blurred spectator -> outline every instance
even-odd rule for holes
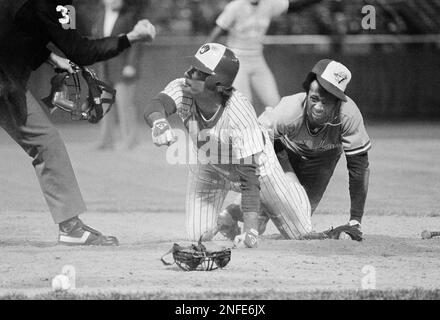
[[[262,107],[273,106],[279,102],[280,98],[275,78],[266,62],[263,53],[263,44],[264,38],[269,28],[271,21],[284,13],[300,11],[308,7],[321,2],[321,0],[234,0],[227,5],[217,19],[215,27],[208,38],[207,42],[216,42],[223,35],[227,35],[227,46],[232,49],[237,57],[240,61],[240,68],[233,85],[252,102],[258,116],[262,111]],[[260,108],[256,101],[256,97],[261,102],[262,106]]]
[[[139,142],[139,124],[137,118],[137,110],[134,102],[135,92],[138,75],[138,69],[139,57],[141,48],[138,46],[134,46],[119,56],[99,64],[97,69],[104,81],[114,86],[117,92],[115,104],[112,110],[101,121],[101,130],[97,148],[102,150],[107,149],[112,149],[115,144],[115,138],[117,131],[117,118],[119,121],[119,126],[122,139],[122,147],[125,149],[133,149]],[[102,0],[102,6],[98,12],[96,19],[96,23],[93,29],[93,35],[97,37],[102,37],[124,33],[132,29],[135,23],[141,17],[139,5],[132,5],[128,0]]]
[[[440,0],[404,0],[400,1],[378,0],[324,0],[320,5],[297,13],[293,12],[273,20],[268,32],[270,34],[330,34],[334,27],[335,17],[340,25],[345,24],[346,34],[356,34],[365,33],[361,26],[362,16],[362,6],[371,5],[376,9],[377,17],[377,30],[368,30],[368,34],[409,34],[440,33]],[[137,5],[148,5],[148,17],[157,27],[159,35],[207,35],[214,26],[216,18],[229,1],[225,0],[131,0],[130,2]],[[76,0],[75,5],[81,13],[82,21],[78,21],[78,28],[84,29],[95,20],[95,9],[99,4],[101,0]],[[337,14],[333,17],[332,12]],[[342,24],[340,20],[345,20]]]

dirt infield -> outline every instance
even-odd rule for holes
[[[8,293],[34,295],[49,292],[52,278],[66,265],[74,266],[77,274],[76,293],[115,292],[122,294],[140,292],[164,298],[169,296],[203,298],[209,293],[228,297],[254,295],[272,298],[301,292],[359,290],[366,274],[374,270],[377,290],[422,288],[434,290],[440,287],[440,239],[420,240],[420,232],[425,229],[440,229],[440,175],[438,139],[440,130],[436,125],[404,125],[398,126],[380,125],[369,128],[374,146],[370,154],[371,182],[363,228],[366,238],[364,242],[326,240],[322,241],[280,241],[278,231],[270,224],[257,250],[233,250],[231,263],[225,269],[211,272],[182,272],[176,266],[164,267],[158,258],[175,242],[184,243],[183,214],[186,173],[185,166],[171,166],[164,163],[165,149],[154,148],[147,137],[142,147],[133,151],[100,152],[94,151],[88,137],[97,135],[96,127],[62,127],[61,132],[65,138],[89,211],[84,217],[85,222],[105,232],[120,237],[121,246],[116,248],[69,248],[56,246],[57,230],[48,213],[28,158],[1,131],[0,136],[0,202],[0,296]],[[319,230],[347,222],[349,202],[345,164],[342,160],[317,213],[313,218],[315,229]],[[231,246],[229,242],[218,236],[211,246]]]

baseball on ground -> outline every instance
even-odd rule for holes
[[[55,276],[52,281],[52,290],[55,291],[65,291],[69,290],[71,286],[69,278],[65,275],[60,274],[56,276]]]

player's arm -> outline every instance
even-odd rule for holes
[[[241,203],[243,212],[244,230],[244,234],[253,229],[252,233],[258,237],[258,214],[260,210],[260,186],[259,181],[258,158],[265,148],[266,139],[254,115],[249,111],[253,108],[250,104],[246,104],[237,110],[238,113],[236,118],[231,119],[231,130],[233,157],[241,163],[238,166],[238,171],[240,175],[241,183],[241,192],[242,196]]]
[[[360,224],[364,211],[365,204],[368,191],[369,179],[369,169],[368,152],[364,153],[350,156],[346,156],[347,162],[347,166],[349,173],[349,190],[351,202],[350,215],[350,220],[357,220]]]
[[[41,24],[42,28],[49,38],[66,56],[79,65],[90,65],[96,62],[106,60],[115,56],[129,47],[133,43],[144,40],[152,40],[155,35],[154,27],[148,22],[138,24],[130,33],[114,37],[108,37],[100,39],[90,39],[81,35],[74,29],[64,30],[58,20],[60,16],[56,9],[56,1],[39,0],[35,2],[35,14]],[[47,50],[43,55],[48,55]]]
[[[206,41],[206,43],[210,43],[217,42],[217,41],[219,38],[228,34],[228,31],[217,25],[211,32]]]
[[[208,37],[206,43],[216,42],[221,37],[226,35],[229,33],[229,29],[232,27],[235,22],[236,16],[236,3],[232,2],[227,4],[221,14],[217,17],[216,21],[216,25]]]
[[[255,159],[256,154],[245,159],[241,159],[241,163],[238,167],[238,172],[240,176],[241,198],[241,211],[243,215],[243,232],[235,237],[234,242],[236,246],[241,246],[243,245],[250,248],[253,248],[257,246],[258,239],[260,203],[260,186],[257,166]]]
[[[262,126],[266,128],[274,139],[278,139],[287,134],[294,131],[296,122],[298,118],[302,117],[302,110],[301,106],[304,98],[304,94],[298,94],[291,96],[283,97],[279,103],[274,107],[266,107],[265,111],[259,116],[258,121]]]
[[[300,11],[318,3],[322,1],[323,0],[290,0],[289,2],[289,6],[287,11],[288,13]]]
[[[242,198],[241,196],[241,207],[243,212],[244,232],[246,232],[251,229],[258,230],[258,214],[260,211],[260,186],[257,165],[255,159],[255,155],[245,160],[244,163],[250,163],[248,164],[241,164],[237,167],[240,175],[241,189]]]
[[[176,136],[169,123],[167,119],[168,116],[176,112],[176,104],[174,100],[168,95],[162,92],[152,99],[149,105],[148,105],[144,114],[144,118],[147,123],[152,129],[152,135],[153,143],[158,146],[166,145],[170,145],[176,141]]]
[[[342,143],[347,161],[347,166],[349,173],[349,190],[351,202],[350,215],[350,220],[358,220],[360,223],[364,212],[364,208],[368,190],[369,178],[369,169],[368,152],[371,147],[371,142],[364,125],[363,118],[357,106],[351,100],[343,106],[349,112],[341,112],[342,128]]]

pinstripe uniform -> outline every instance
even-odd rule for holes
[[[279,102],[280,98],[275,79],[264,58],[263,53],[263,40],[272,19],[287,11],[289,4],[288,0],[260,0],[258,5],[251,5],[249,0],[234,0],[227,5],[224,10],[216,20],[216,24],[221,28],[228,31],[227,46],[231,48],[239,59],[241,64],[240,69],[233,85],[248,98],[252,100],[252,87],[265,106],[274,106]]]
[[[224,200],[229,190],[240,192],[239,163],[253,156],[257,165],[261,189],[260,196],[263,208],[270,212],[270,216],[283,236],[287,238],[296,238],[311,231],[310,206],[305,190],[298,181],[288,181],[277,159],[267,131],[258,124],[256,114],[251,104],[240,92],[234,90],[224,107],[219,109],[218,113],[208,120],[204,119],[196,107],[196,102],[184,89],[185,79],[175,79],[160,93],[167,95],[173,100],[175,105],[174,112],[180,117],[188,131],[198,151],[197,164],[190,166],[186,200],[186,228],[189,239],[197,240],[203,235],[207,240],[215,235],[210,233],[215,229],[218,215],[223,205]],[[205,152],[207,143],[209,147],[209,152]],[[209,136],[207,140],[200,135]]]

